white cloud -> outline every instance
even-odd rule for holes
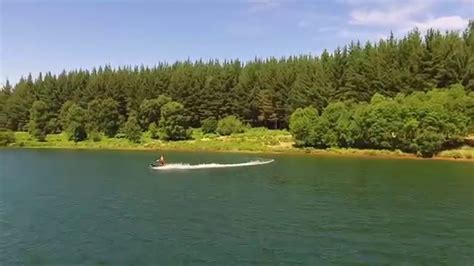
[[[448,30],[460,30],[465,28],[468,24],[468,19],[458,15],[453,15],[439,14],[433,17],[432,10],[436,6],[436,2],[442,2],[442,0],[414,0],[409,2],[401,1],[395,3],[390,0],[385,0],[383,5],[376,8],[367,9],[359,8],[353,9],[350,14],[349,24],[357,26],[378,27],[389,28],[398,32],[403,33],[416,27],[421,31],[425,31],[430,28],[438,29],[443,31]],[[362,2],[366,3],[373,0],[345,0],[352,2]],[[473,2],[474,0],[455,0],[458,2]]]
[[[353,10],[350,14],[350,18],[349,23],[353,25],[376,26],[393,26],[409,24],[413,19],[413,17],[427,10],[428,4],[420,2],[417,2],[412,5],[406,6],[393,6],[383,9],[357,9]]]
[[[414,27],[416,27],[421,31],[425,31],[431,28],[436,29],[443,30],[441,31],[452,30],[461,30],[466,28],[469,22],[470,21],[459,16],[444,16],[442,17],[434,18],[421,22],[415,22],[412,27],[408,28],[408,30]]]
[[[395,4],[403,2],[403,1],[399,0],[336,0],[340,3],[352,5],[372,5],[376,4],[378,5]],[[474,4],[474,0],[410,0],[405,0],[404,2],[407,4],[418,2],[416,3],[423,3],[427,4],[436,3],[450,3],[454,4],[459,3],[470,4]]]

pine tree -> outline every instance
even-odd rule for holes
[[[11,93],[11,86],[8,80],[7,80],[4,86],[0,90],[0,130],[6,129],[7,127],[7,106],[8,98],[10,97]]]
[[[184,106],[180,103],[172,101],[173,102],[169,102],[162,107],[161,114],[161,118],[159,124],[160,134],[160,138],[166,140],[182,140],[190,138],[190,133],[188,129],[189,128],[187,119],[184,113]]]
[[[120,126],[119,114],[118,109],[118,103],[110,97],[101,102],[100,123],[100,129],[104,132],[106,136],[111,137],[115,136]]]
[[[149,125],[152,123],[158,124],[161,114],[161,110],[162,106],[171,101],[171,98],[170,98],[161,94],[158,98],[154,99],[144,99],[139,108],[139,121],[142,128],[144,130],[148,129]]]
[[[34,101],[34,95],[32,87],[32,83],[22,78],[15,86],[15,88],[11,95],[8,98],[5,106],[7,117],[7,127],[14,131],[22,131],[27,130],[27,127],[29,119],[29,111]]]
[[[124,126],[123,130],[127,138],[128,139],[133,142],[138,143],[140,142],[142,136],[142,132],[137,119],[136,115],[135,114],[130,116]]]
[[[70,102],[89,110],[90,129],[99,130],[112,137],[117,129],[123,127],[127,117],[137,111],[141,130],[148,130],[151,123],[158,123],[161,118],[160,106],[164,105],[155,101],[161,95],[167,95],[183,105],[182,116],[190,127],[200,127],[203,120],[209,118],[219,119],[233,114],[247,124],[272,128],[287,128],[290,116],[297,108],[313,106],[320,112],[331,103],[339,101],[350,102],[369,102],[375,93],[393,98],[399,93],[407,94],[450,86],[459,82],[468,91],[474,90],[474,24],[471,20],[464,33],[450,32],[444,33],[434,30],[428,31],[424,36],[416,29],[398,41],[392,34],[388,39],[363,44],[353,42],[332,52],[324,51],[319,57],[307,55],[280,58],[254,59],[244,63],[237,60],[221,62],[217,60],[180,61],[173,64],[161,63],[153,67],[142,66],[113,68],[107,65],[89,70],[64,71],[57,75],[46,72],[35,77],[28,75],[11,88],[5,89],[0,93],[0,126],[16,131],[27,130],[33,101],[41,100],[48,106],[49,118],[46,132],[56,133],[67,128],[63,124]],[[351,121],[346,121],[347,127],[356,130]]]
[[[278,119],[276,111],[274,95],[274,92],[267,89],[260,91],[257,95],[257,99],[256,99],[259,112],[258,120],[264,123],[266,127],[275,129],[278,128]]]
[[[87,110],[86,110],[75,104],[71,104],[67,109],[67,113],[65,119],[66,133],[68,134],[69,140],[73,140],[74,142],[78,142],[87,139],[87,133],[86,129],[87,123]]]
[[[45,141],[46,136],[47,132],[47,124],[49,117],[48,107],[45,102],[41,101],[35,101],[32,106],[30,113],[30,117],[28,129],[29,133],[39,141]]]

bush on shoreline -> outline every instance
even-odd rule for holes
[[[0,129],[0,146],[7,146],[10,144],[15,143],[16,140],[15,135],[12,131],[1,131]]]
[[[424,157],[431,157],[442,150],[444,146],[456,147],[463,143],[463,138],[467,136],[472,117],[469,111],[474,102],[474,95],[466,93],[462,86],[456,85],[446,89],[435,89],[426,93],[418,92],[406,96],[399,94],[394,99],[375,94],[369,103],[347,104],[343,102],[337,102],[329,104],[320,115],[313,107],[299,108],[293,113],[290,119],[290,130],[297,146],[323,149],[333,147],[385,150],[393,150],[397,149]]]
[[[237,133],[242,133],[246,130],[242,122],[235,116],[228,116],[218,121],[218,122],[216,130],[217,133],[223,136],[226,136]]]

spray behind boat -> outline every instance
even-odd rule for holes
[[[162,170],[185,169],[203,169],[224,168],[243,167],[250,166],[254,166],[268,164],[274,162],[274,159],[266,159],[262,160],[255,160],[243,163],[225,164],[215,163],[211,163],[197,164],[193,165],[184,163],[165,163],[163,159],[162,163],[158,160],[151,164],[150,167],[157,170]]]

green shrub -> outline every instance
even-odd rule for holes
[[[12,143],[15,143],[15,136],[13,132],[9,131],[0,131],[0,146],[6,146]]]
[[[211,117],[205,119],[201,122],[202,126],[202,131],[204,134],[208,134],[215,133],[217,129],[217,120]]]
[[[455,151],[457,152],[453,152],[452,157],[455,159],[463,158],[463,153],[459,151]]]
[[[159,124],[160,138],[166,140],[185,140],[190,138],[191,134],[191,130],[189,130],[188,120],[185,115],[185,111],[184,106],[180,103],[172,101],[165,104],[161,109],[161,116]]]
[[[149,126],[148,130],[149,130],[150,137],[153,139],[159,139],[159,129],[156,124],[157,123],[152,122]]]
[[[142,132],[137,120],[136,116],[129,116],[128,120],[127,121],[124,126],[124,130],[123,130],[126,136],[126,138],[133,142],[137,143],[140,142],[142,136]]]
[[[218,121],[217,128],[217,130],[216,128],[217,133],[224,136],[229,135],[236,133],[243,133],[245,130],[245,128],[241,121],[236,117],[234,116],[228,116]]]
[[[86,124],[87,126],[87,111],[76,104],[72,104],[67,110],[64,122],[66,126],[66,132],[69,136],[69,140],[73,140],[74,142],[78,142],[86,139],[87,137]]]
[[[61,133],[61,126],[60,122],[57,118],[53,117],[52,118],[51,117],[47,123],[46,128],[48,134],[57,134]]]
[[[46,103],[42,101],[35,101],[32,106],[30,110],[30,118],[28,126],[28,130],[31,136],[32,136],[37,140],[42,142],[45,141],[47,132],[48,112],[48,107]]]
[[[298,108],[291,116],[289,125],[290,131],[294,138],[296,146],[312,146],[314,141],[312,138],[312,132],[315,124],[318,118],[318,113],[316,109],[312,107],[305,108]]]
[[[89,134],[89,138],[93,140],[91,141],[98,142],[102,140],[102,136],[101,133],[97,132],[98,131],[94,131]]]
[[[161,117],[161,109],[166,103],[171,102],[171,98],[161,94],[158,98],[152,99],[144,99],[139,108],[139,112],[138,116],[139,122],[143,130],[149,129],[152,123],[155,123],[159,121]]]
[[[415,140],[418,146],[419,146],[419,151],[418,149],[417,153],[421,154],[421,157],[431,157],[439,151],[440,151],[442,145],[443,137],[442,135],[437,132],[433,131],[429,131],[425,130],[427,131],[422,131],[419,135]]]

